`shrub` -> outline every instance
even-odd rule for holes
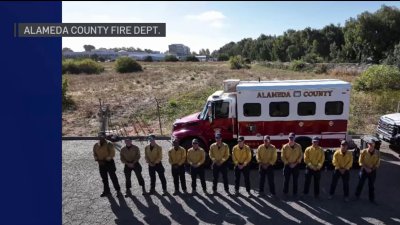
[[[82,73],[91,74],[98,74],[104,71],[104,67],[100,64],[96,62],[91,59],[85,59],[79,60],[67,59],[62,62],[62,74],[78,74]]]
[[[189,55],[191,56],[187,56],[185,60],[186,61],[197,62],[200,60],[193,55]]]
[[[229,60],[229,56],[226,54],[220,54],[219,56],[218,54],[217,60],[220,61],[228,61]]]
[[[143,71],[142,66],[137,62],[133,59],[129,57],[121,57],[116,60],[115,68],[117,72],[122,73],[127,73],[134,72]]]
[[[175,62],[179,61],[177,57],[173,55],[166,55],[164,60],[167,62]]]
[[[306,63],[304,61],[300,60],[293,60],[290,64],[289,68],[294,71],[300,71],[304,69],[305,69],[306,65]]]
[[[314,72],[318,74],[328,73],[327,72],[328,70],[328,66],[325,64],[319,64],[314,68]]]
[[[68,80],[66,78],[62,78],[62,109],[63,111],[67,109],[74,109],[75,107],[75,103],[70,96],[67,95],[68,87]]]
[[[355,86],[355,90],[367,91],[393,89],[393,90],[400,89],[400,71],[397,67],[393,66],[385,65],[375,65],[370,67],[362,73],[360,77],[356,79]]]
[[[143,61],[148,62],[153,62],[153,58],[150,56],[146,56]]]
[[[315,63],[322,63],[323,61],[322,57],[321,57],[314,53],[309,53],[302,57],[302,58],[305,62],[314,64]]]
[[[246,64],[244,59],[239,55],[235,56],[230,57],[229,61],[230,65],[230,68],[233,69],[240,69],[244,68],[245,69],[249,69],[250,67],[250,66]]]

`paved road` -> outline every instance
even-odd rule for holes
[[[327,192],[331,179],[331,171],[324,171],[321,180],[321,200],[315,200],[311,197],[300,199],[291,197],[284,199],[282,192],[282,170],[275,170],[275,178],[278,198],[276,199],[240,196],[232,197],[224,195],[222,184],[218,187],[223,195],[211,196],[203,195],[201,190],[197,196],[163,196],[159,195],[147,196],[142,196],[140,188],[137,188],[137,179],[132,173],[133,191],[133,197],[127,198],[117,198],[113,190],[113,197],[101,198],[102,186],[97,164],[92,157],[92,147],[95,141],[62,141],[62,166],[63,186],[62,190],[63,224],[158,224],[258,224],[264,223],[277,224],[400,224],[400,162],[398,155],[389,150],[385,144],[382,148],[382,162],[378,172],[376,183],[376,196],[378,205],[370,204],[367,198],[367,183],[365,186],[360,200],[346,203],[342,199],[342,184],[340,180],[337,189],[336,198],[332,200],[327,200]],[[164,150],[163,162],[166,169],[166,175],[169,192],[173,193],[173,182],[166,152]],[[115,160],[117,168],[117,175],[123,191],[125,186],[125,179],[123,173],[123,166],[117,153]],[[139,160],[143,167],[143,174],[148,191],[150,182],[147,168],[143,157]],[[351,173],[350,191],[354,193],[358,173],[354,169]],[[251,183],[253,191],[258,185],[258,175],[254,169],[251,173]],[[208,190],[211,191],[212,182],[210,170],[206,172]],[[304,171],[301,171],[299,179],[299,190],[303,190]],[[230,189],[233,193],[233,171],[229,172]],[[166,150],[171,144],[166,141],[159,141],[160,145]],[[190,193],[190,176],[186,173],[187,186]],[[157,177],[157,185],[156,190],[161,194],[161,185]],[[135,143],[143,150],[144,143]],[[243,185],[240,191],[246,193]]]

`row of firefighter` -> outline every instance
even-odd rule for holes
[[[284,165],[283,170],[284,183],[282,193],[288,195],[291,177],[293,186],[292,190],[293,195],[297,196],[298,190],[298,181],[300,165],[303,161],[305,167],[305,178],[303,195],[308,195],[312,178],[314,183],[314,197],[319,199],[321,173],[325,160],[325,152],[319,145],[320,137],[313,137],[311,146],[307,147],[303,153],[300,145],[295,142],[295,134],[291,132],[288,136],[288,142],[282,146],[280,157]],[[234,195],[239,195],[241,176],[244,177],[245,188],[249,196],[251,196],[250,171],[250,166],[252,159],[252,152],[249,146],[245,144],[245,137],[238,137],[238,143],[231,151],[228,145],[222,141],[221,134],[217,133],[215,137],[216,142],[210,146],[208,153],[210,159],[213,177],[212,194],[217,194],[217,186],[220,173],[226,194],[231,195],[228,183],[228,159],[232,160],[234,167]],[[154,134],[148,137],[150,144],[145,147],[144,157],[148,167],[150,178],[150,191],[146,193],[145,182],[142,175],[142,167],[139,161],[141,156],[139,148],[129,139],[124,140],[126,145],[120,150],[120,159],[124,165],[124,172],[126,183],[126,196],[131,195],[131,175],[133,170],[137,178],[139,186],[141,186],[143,194],[156,194],[156,172],[159,176],[164,196],[168,193],[164,166],[162,162],[162,147],[156,143]],[[203,193],[209,194],[205,180],[205,171],[206,151],[200,147],[197,139],[192,139],[192,147],[187,150],[179,145],[179,140],[173,139],[173,145],[168,152],[168,158],[174,182],[174,195],[180,194],[180,186],[183,192],[187,194],[187,189],[185,177],[185,163],[189,166],[191,178],[191,190],[193,195],[197,194],[197,178],[199,177]],[[110,195],[110,188],[108,184],[108,176],[109,176],[118,195],[122,195],[116,172],[116,168],[114,160],[115,152],[113,144],[107,141],[104,133],[99,134],[100,141],[94,145],[93,150],[94,159],[98,162],[104,189],[101,197]],[[354,193],[356,198],[360,196],[364,183],[368,178],[369,190],[369,198],[370,202],[375,202],[374,183],[376,176],[376,171],[380,164],[379,151],[375,148],[376,140],[368,139],[366,148],[361,151],[357,160],[360,167],[359,181]],[[265,180],[268,179],[269,192],[272,197],[276,197],[274,174],[274,166],[277,161],[278,156],[276,147],[270,143],[270,136],[263,136],[264,143],[259,146],[255,155],[258,166],[259,176],[259,186],[257,191],[259,196],[263,196]],[[349,201],[349,171],[353,165],[353,155],[348,149],[348,142],[344,139],[333,154],[332,161],[334,168],[331,185],[329,191],[329,198],[333,198],[338,180],[342,177],[345,201]]]

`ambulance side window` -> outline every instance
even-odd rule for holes
[[[229,116],[229,102],[222,102],[222,104],[216,104],[215,109],[215,118],[228,118]]]
[[[270,117],[287,117],[289,114],[289,103],[287,102],[271,102],[269,105],[269,113]]]
[[[261,115],[261,104],[259,103],[245,103],[243,106],[243,115],[246,117],[257,117]]]
[[[316,103],[314,102],[299,102],[297,111],[299,116],[308,116],[315,115],[316,109]]]
[[[326,102],[325,105],[325,114],[328,115],[341,115],[343,112],[343,102],[341,101],[332,101],[330,102]]]

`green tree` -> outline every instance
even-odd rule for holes
[[[95,50],[95,46],[91,45],[84,45],[83,48],[84,48],[86,52],[91,52],[89,51]]]

